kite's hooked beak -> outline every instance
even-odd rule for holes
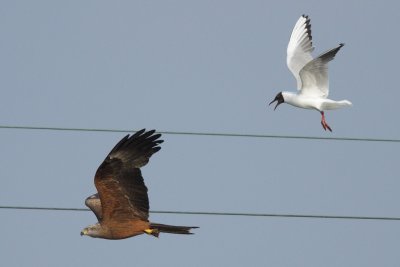
[[[270,105],[276,101],[277,101],[277,103],[274,109],[275,111],[276,109],[280,104],[284,103],[284,99],[282,93],[280,93],[277,95],[276,96],[273,101],[272,101],[268,104]]]
[[[88,234],[88,230],[86,228],[82,230],[80,234],[81,236],[86,235]]]

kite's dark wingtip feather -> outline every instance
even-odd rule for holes
[[[157,131],[153,129],[146,132],[148,133],[145,134],[152,135]]]
[[[131,136],[139,136],[143,134],[146,130],[144,127],[143,129],[142,129],[138,131],[134,134]]]
[[[111,153],[117,150],[122,146],[123,146],[125,142],[129,139],[129,134],[125,136],[113,147],[113,148],[110,153]]]
[[[156,147],[154,147],[153,150],[153,154],[157,152],[162,148],[158,146]]]
[[[157,131],[155,130],[151,130],[146,132],[146,128],[144,128],[131,135],[127,135],[120,140],[114,147],[109,154],[111,154],[119,150],[124,150],[125,148],[130,149],[127,147],[135,146],[148,147],[148,148],[157,146],[157,145],[162,143],[164,141],[159,139],[161,136],[161,134],[153,134]]]

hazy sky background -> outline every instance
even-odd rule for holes
[[[345,137],[400,138],[399,111],[399,4],[395,1],[199,1],[50,1],[0,1],[0,125],[14,125],[123,129],[153,128],[161,131],[188,131]],[[382,143],[164,135],[162,148],[142,170],[148,190],[152,210],[208,211],[376,216],[400,216],[399,143]],[[200,226],[193,236],[161,235],[159,239],[146,235],[119,241],[102,240],[79,236],[81,229],[97,221],[91,212],[0,210],[0,261],[3,266],[316,266],[399,266],[400,222],[394,221],[321,220],[249,217],[230,217],[151,214],[151,221],[171,224]],[[42,206],[83,208],[85,198],[95,192],[93,176],[102,159],[125,133],[31,131],[0,129],[0,205]],[[282,90],[295,90],[296,83],[286,66],[286,47],[294,24],[302,13],[310,15],[316,55],[342,42],[346,44],[330,65],[330,98],[352,100],[354,107],[325,113],[334,133],[322,131],[319,113],[282,105],[275,111],[266,105]]]

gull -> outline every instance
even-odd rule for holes
[[[314,109],[320,112],[321,116],[321,123],[324,130],[332,131],[331,127],[326,123],[324,111],[350,106],[353,104],[347,100],[335,101],[327,98],[329,93],[328,63],[333,60],[336,54],[344,45],[342,42],[338,46],[327,51],[315,58],[313,58],[311,54],[314,49],[312,45],[311,24],[308,16],[302,15],[298,20],[292,32],[287,49],[287,64],[289,69],[293,74],[297,81],[298,93],[283,91],[277,94],[275,98],[269,105],[277,101],[274,111],[280,103],[287,103],[293,106],[306,109]]]

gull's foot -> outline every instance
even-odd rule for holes
[[[328,124],[327,123],[325,119],[324,113],[325,112],[321,111],[322,118],[321,119],[321,124],[325,131],[328,129],[331,133],[332,131],[332,130]]]

